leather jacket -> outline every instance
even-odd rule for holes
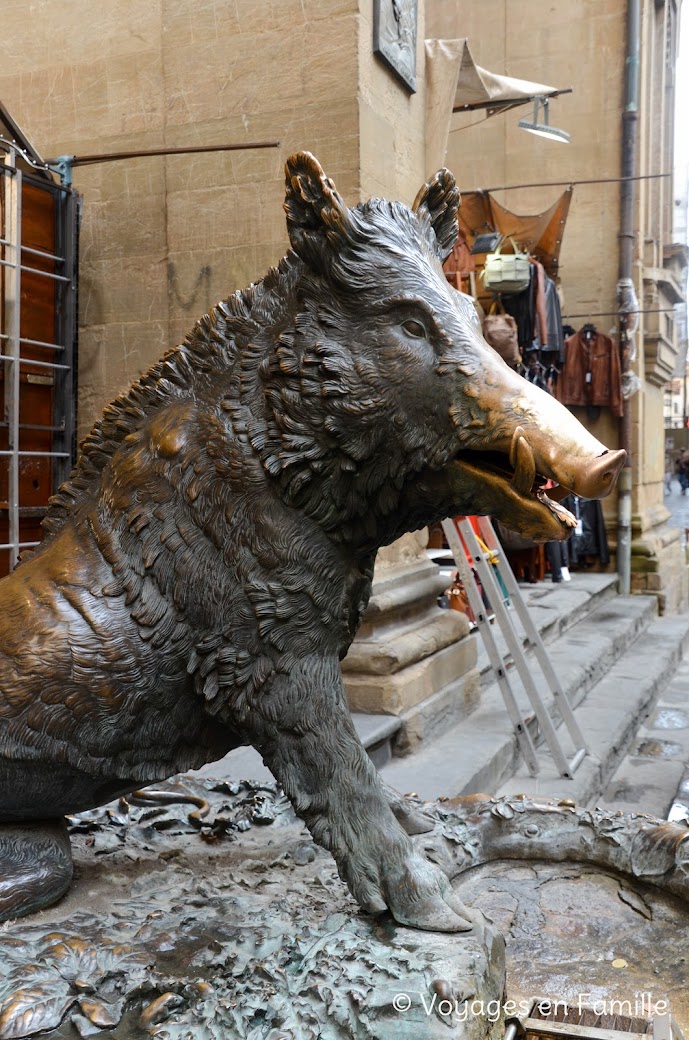
[[[565,341],[565,360],[557,388],[557,396],[562,403],[569,406],[596,406],[609,407],[614,416],[619,417],[623,414],[623,403],[621,389],[621,370],[619,353],[612,339],[603,333],[580,330]]]

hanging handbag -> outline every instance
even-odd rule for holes
[[[475,623],[475,617],[470,605],[468,595],[462,582],[457,574],[452,585],[447,591],[448,606],[452,609],[464,613],[471,623]]]
[[[522,291],[528,287],[530,283],[531,266],[528,252],[520,252],[514,240],[510,238],[514,252],[506,254],[501,252],[504,241],[500,243],[496,251],[487,255],[482,274],[484,287],[488,291],[493,293],[514,294]]]
[[[513,367],[521,363],[521,356],[519,348],[517,323],[512,316],[504,312],[504,307],[496,300],[492,304],[488,315],[483,320],[483,334],[487,343],[497,351],[507,364]]]

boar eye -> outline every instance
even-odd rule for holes
[[[413,319],[409,319],[402,323],[402,327],[408,335],[414,338],[427,338],[427,331],[424,325],[420,321]]]

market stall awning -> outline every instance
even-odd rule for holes
[[[471,192],[463,195],[459,212],[459,228],[470,250],[477,236],[488,231],[499,231],[506,239],[513,238],[519,249],[526,250],[544,265],[546,272],[555,279],[558,274],[560,248],[573,190],[570,186],[544,213],[527,215],[514,213],[504,207],[487,191]],[[485,257],[480,254],[476,256],[476,268],[481,268]],[[508,243],[507,252],[512,250]]]
[[[467,39],[451,41],[428,41],[430,42],[458,44],[457,50],[460,55],[457,82],[453,106],[454,110],[485,108],[490,110],[494,108],[511,107],[522,104],[536,96],[550,96],[559,92],[557,88],[543,84],[494,73],[477,65],[473,60]]]
[[[429,174],[444,162],[452,112],[485,109],[487,114],[521,105],[538,96],[553,96],[563,91],[556,87],[490,72],[474,63],[467,38],[454,39],[434,39],[425,41],[426,59],[426,96],[427,122],[426,157]]]

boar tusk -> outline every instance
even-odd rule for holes
[[[514,470],[516,467],[516,461],[517,443],[520,438],[525,436],[524,431],[522,426],[517,426],[514,430],[509,451],[509,460],[512,467]]]
[[[511,483],[513,488],[523,495],[527,495],[531,492],[536,475],[536,468],[533,453],[521,427],[516,428],[510,448],[510,462],[515,471]]]
[[[565,528],[575,529],[578,520],[558,502],[551,499],[544,490],[540,489],[536,492],[536,498],[554,514]]]

